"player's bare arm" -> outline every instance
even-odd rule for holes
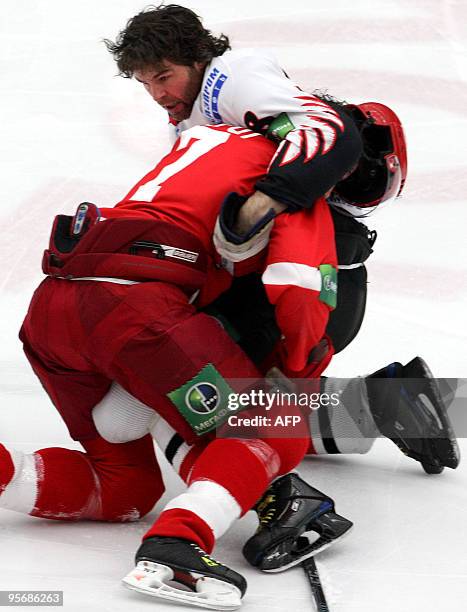
[[[276,215],[286,210],[287,206],[281,203],[267,195],[257,190],[244,204],[240,209],[238,215],[234,228],[235,232],[240,235],[245,234],[272,209]]]

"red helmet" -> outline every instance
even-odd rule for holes
[[[360,131],[363,142],[363,153],[356,168],[351,175],[337,184],[330,198],[330,203],[345,209],[355,216],[367,216],[381,203],[395,198],[401,194],[407,174],[407,155],[405,138],[401,123],[394,111],[382,104],[374,102],[368,102],[357,105],[347,105],[346,110],[350,112]]]

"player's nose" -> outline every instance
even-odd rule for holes
[[[160,103],[161,100],[166,96],[166,92],[164,88],[164,87],[159,84],[153,83],[152,82],[149,86],[148,91],[151,96],[156,102]]]

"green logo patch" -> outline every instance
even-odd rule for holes
[[[335,309],[337,302],[337,269],[329,264],[324,264],[319,266],[321,277],[321,289],[319,299],[326,304],[332,309]]]
[[[284,139],[289,132],[295,129],[294,125],[286,113],[280,113],[271,123],[267,131],[267,136],[271,136],[280,140]]]
[[[228,396],[235,392],[212,364],[208,364],[193,378],[180,387],[167,394],[169,398],[197,435],[202,435],[214,429],[225,421],[227,417],[231,412],[228,408]]]

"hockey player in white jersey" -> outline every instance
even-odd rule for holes
[[[302,90],[288,78],[272,55],[256,49],[231,50],[226,36],[216,38],[203,28],[195,14],[187,8],[170,5],[144,11],[132,18],[115,43],[107,40],[107,46],[113,54],[122,75],[135,78],[142,83],[152,98],[168,112],[173,137],[193,125],[218,124],[243,125],[255,131],[283,141],[276,154],[265,178],[258,182],[257,191],[240,210],[239,227],[245,230],[269,212],[270,208],[277,212],[310,207],[316,199],[329,191],[356,166],[362,151],[361,138],[355,124],[342,109]]]

